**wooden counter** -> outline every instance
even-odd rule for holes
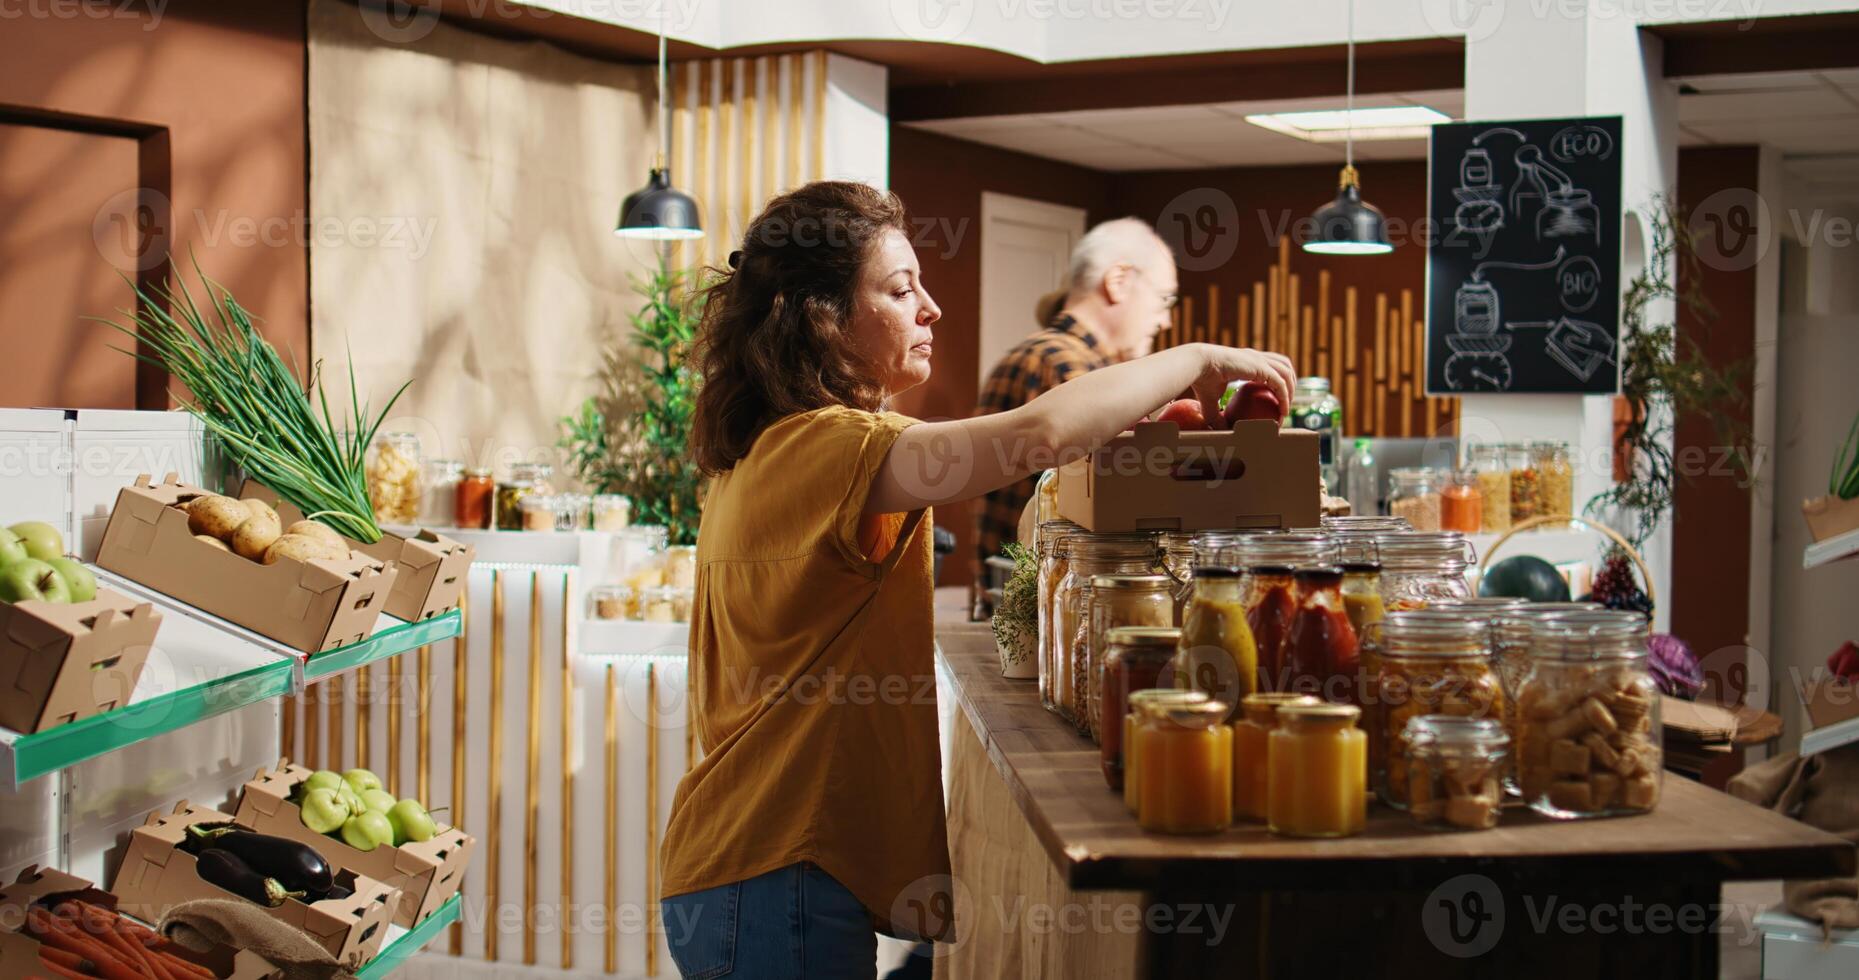
[[[1146,930],[1126,950],[1136,960],[1104,975],[1310,975],[1371,965],[1367,975],[1482,976],[1715,976],[1717,936],[1707,929],[1648,921],[1626,931],[1612,922],[1650,906],[1668,905],[1675,924],[1692,905],[1713,919],[1722,881],[1853,874],[1856,854],[1851,843],[1668,773],[1660,806],[1649,815],[1589,821],[1552,821],[1522,808],[1507,809],[1499,829],[1444,834],[1416,829],[1404,814],[1374,804],[1366,834],[1342,840],[1314,841],[1276,837],[1254,823],[1206,837],[1144,833],[1101,777],[1096,746],[1039,705],[1036,682],[1004,680],[989,636],[954,624],[939,633],[939,644],[972,738],[959,731],[953,776],[962,778],[961,745],[984,754],[1012,808],[994,807],[991,819],[1015,810],[1024,828],[987,827],[962,809],[981,801],[982,792],[951,790],[952,849],[958,881],[985,881],[995,869],[976,866],[964,852],[970,840],[1007,841],[1015,831],[1044,854],[1058,892],[1121,891],[1139,893],[1147,906],[1216,903],[1238,911],[1221,943]],[[1498,937],[1489,951],[1478,950],[1478,922],[1497,922]],[[992,943],[997,923],[980,922],[977,932]]]

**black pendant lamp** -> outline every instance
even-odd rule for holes
[[[661,7],[657,78],[661,136],[661,146],[645,187],[625,197],[614,234],[620,237],[663,241],[697,239],[704,237],[696,201],[672,187],[667,161],[670,136],[666,91],[667,67],[666,38]]]
[[[1348,0],[1347,82],[1346,87],[1346,163],[1341,172],[1339,189],[1335,200],[1318,209],[1312,217],[1315,228],[1311,236],[1301,245],[1304,251],[1317,254],[1350,255],[1384,254],[1393,250],[1393,245],[1387,241],[1384,214],[1361,199],[1358,171],[1353,165],[1353,94],[1355,73],[1353,19],[1354,0]]]

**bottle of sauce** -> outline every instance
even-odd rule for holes
[[[1332,703],[1353,704],[1359,701],[1356,679],[1359,663],[1358,638],[1345,609],[1341,589],[1344,573],[1340,566],[1318,566],[1298,569],[1293,576],[1299,593],[1298,609],[1286,642],[1285,673],[1289,680],[1288,690],[1317,696]]]
[[[1247,619],[1238,568],[1205,565],[1195,569],[1192,593],[1185,611],[1175,663],[1173,684],[1176,688],[1198,690],[1229,705],[1233,713],[1227,721],[1235,720],[1245,697],[1260,688],[1258,651]]]

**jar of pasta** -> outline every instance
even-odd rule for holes
[[[522,499],[529,494],[552,494],[549,484],[553,469],[549,464],[534,462],[519,462],[511,465],[506,478],[497,484],[494,501],[494,524],[498,530],[521,530],[526,527],[521,504]]]
[[[1089,608],[1091,581],[1098,575],[1150,575],[1158,559],[1156,537],[1150,533],[1103,534],[1078,531],[1064,537],[1067,571],[1055,590],[1053,600],[1054,631],[1060,662],[1055,665],[1054,701],[1060,714],[1087,735],[1093,727],[1088,711],[1090,652]]]
[[[1404,519],[1417,531],[1439,531],[1441,520],[1441,496],[1434,472],[1425,467],[1395,468],[1389,472],[1389,507],[1393,514]]]
[[[1575,818],[1645,813],[1655,808],[1660,797],[1663,756],[1659,692],[1647,667],[1648,622],[1637,613],[1609,610],[1565,615],[1534,623],[1532,667],[1519,692],[1517,748],[1524,801],[1548,817]]]
[[[1137,692],[1168,687],[1168,667],[1175,654],[1181,631],[1171,627],[1120,627],[1107,633],[1099,723],[1100,766],[1110,789],[1123,789],[1125,771],[1124,717],[1128,714],[1131,696]]]
[[[1312,696],[1278,692],[1258,692],[1246,696],[1242,707],[1243,716],[1234,726],[1234,819],[1266,821],[1269,792],[1269,740],[1271,733],[1279,727],[1278,710],[1285,705],[1314,705],[1321,702]]]
[[[1409,815],[1418,826],[1443,830],[1484,830],[1497,826],[1503,799],[1501,783],[1510,738],[1497,720],[1440,715],[1422,715],[1409,720],[1402,736],[1409,782]]]
[[[1083,531],[1080,526],[1068,520],[1055,520],[1041,523],[1036,530],[1033,546],[1039,561],[1039,574],[1037,582],[1037,655],[1039,688],[1042,706],[1057,713],[1058,664],[1061,660],[1056,618],[1056,594],[1069,569],[1069,535]]]
[[[1567,516],[1572,514],[1573,494],[1573,477],[1568,444],[1561,442],[1537,442],[1532,445],[1532,460],[1537,476],[1539,491],[1539,514],[1547,516]]]
[[[1510,517],[1512,525],[1534,518],[1540,513],[1540,479],[1534,467],[1530,443],[1508,444],[1505,449],[1510,485]]]
[[[1173,834],[1213,833],[1226,829],[1232,823],[1232,729],[1227,725],[1228,705],[1210,700],[1196,703],[1175,704],[1147,702],[1135,728],[1133,751],[1140,758],[1137,819],[1144,831]]]
[[[1126,806],[1132,815],[1140,814],[1141,759],[1134,750],[1136,729],[1140,721],[1152,707],[1205,703],[1209,700],[1203,692],[1158,687],[1134,691],[1129,696],[1129,709],[1123,719],[1124,772],[1123,795]]]
[[[1239,570],[1229,566],[1200,566],[1194,571],[1194,590],[1184,614],[1172,683],[1177,688],[1199,690],[1227,704],[1236,714],[1245,697],[1259,689],[1258,652],[1246,616]]]
[[[420,443],[417,435],[411,432],[396,431],[379,434],[374,441],[372,455],[366,468],[366,479],[369,496],[377,521],[382,524],[411,525],[418,523],[421,501]]]
[[[1502,534],[1509,531],[1512,523],[1511,516],[1510,472],[1504,446],[1500,444],[1481,444],[1471,450],[1470,466],[1476,480],[1481,500],[1481,526],[1484,534]]]
[[[1417,609],[1445,599],[1466,598],[1473,594],[1466,573],[1476,558],[1470,543],[1458,532],[1414,532],[1387,533],[1377,537],[1377,547],[1381,562],[1380,582],[1384,607],[1389,612]]]
[[[1282,705],[1277,710],[1278,727],[1269,735],[1267,823],[1272,833],[1297,837],[1330,838],[1355,835],[1365,828],[1367,812],[1367,739],[1357,725],[1361,709],[1351,705],[1297,703]]]
[[[1381,664],[1371,765],[1387,774],[1378,781],[1380,796],[1391,805],[1404,809],[1408,805],[1409,775],[1400,740],[1411,718],[1436,714],[1502,720],[1503,691],[1489,664],[1489,628],[1474,619],[1390,612],[1372,632],[1376,634]]]
[[[1100,725],[1104,687],[1103,668],[1107,654],[1110,632],[1121,627],[1174,627],[1175,621],[1172,580],[1163,574],[1112,574],[1094,576],[1089,584],[1085,714],[1086,732],[1101,740]]]

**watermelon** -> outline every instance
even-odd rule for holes
[[[1479,590],[1481,596],[1522,598],[1535,602],[1564,602],[1570,600],[1570,590],[1561,573],[1550,563],[1536,556],[1522,555],[1505,559],[1492,565],[1481,578]]]

